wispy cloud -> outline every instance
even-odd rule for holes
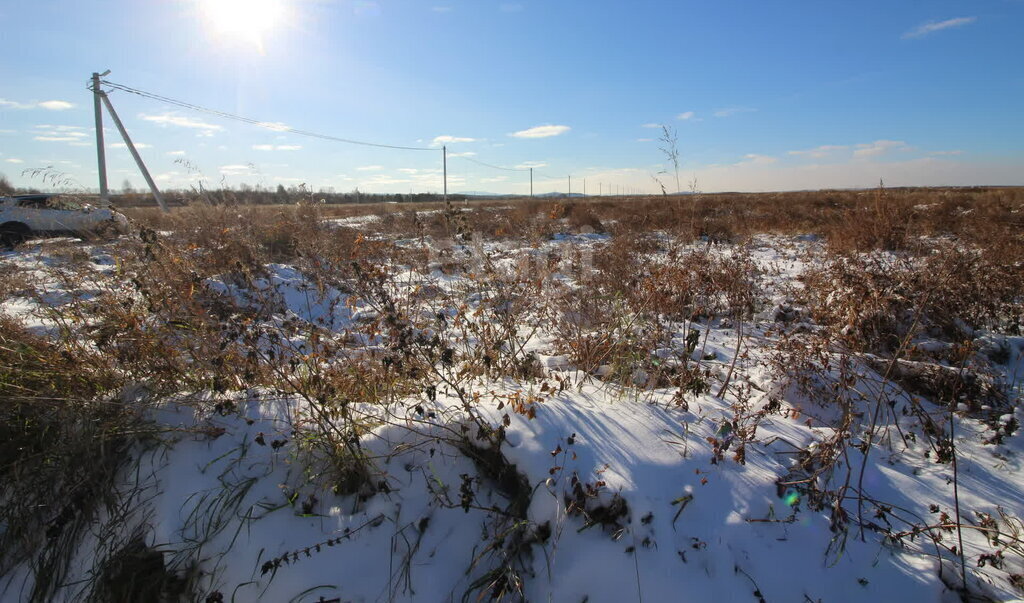
[[[109,145],[111,148],[120,149],[128,149],[127,144],[122,142],[123,143],[113,143]],[[133,142],[133,145],[138,149],[152,148],[152,145],[144,143]]]
[[[729,107],[715,110],[713,114],[716,117],[723,118],[732,116],[736,114],[754,112],[758,110],[754,108],[744,107]]]
[[[8,158],[3,161],[14,164],[21,164],[25,162],[21,159],[17,158]]]
[[[354,168],[358,171],[379,171],[384,169],[384,167],[380,165],[368,165]]]
[[[534,161],[527,161],[515,166],[518,169],[526,169],[533,168],[538,169],[543,167],[547,167],[548,164],[544,162]]]
[[[777,163],[778,159],[776,157],[757,154],[746,154],[743,159],[744,160],[734,165],[768,165]]]
[[[449,144],[454,143],[467,143],[476,142],[476,138],[466,137],[459,137],[447,135],[441,135],[434,138],[432,142],[433,145]]]
[[[640,142],[644,143],[649,142],[653,142],[654,139],[650,138],[638,138],[637,137],[636,142]]]
[[[853,154],[856,158],[863,158],[880,156],[894,150],[910,150],[910,148],[904,141],[886,140],[877,140],[872,143],[858,144]]]
[[[935,156],[954,156],[961,155],[965,152],[961,150],[943,150],[941,151],[933,151],[928,153],[928,155]]]
[[[650,122],[652,123],[646,123],[641,125],[640,127],[654,129],[661,128],[662,126],[661,124]]]
[[[935,32],[951,28],[959,27],[970,24],[978,20],[976,16],[964,17],[953,18],[938,22],[932,21],[918,26],[902,35],[901,39],[913,39],[923,37]]]
[[[278,122],[257,122],[259,126],[275,131],[285,131],[291,128],[290,126],[284,123]]]
[[[220,166],[219,170],[222,175],[228,176],[252,174],[254,171],[253,166],[249,164],[232,164]]]
[[[166,153],[167,155],[172,156],[183,156],[187,153],[183,150],[177,150],[173,151],[170,151]]]
[[[562,134],[572,129],[568,126],[562,125],[542,125],[509,134],[509,136],[520,138],[543,138],[557,136]]]
[[[206,133],[211,133],[225,130],[222,126],[205,122],[192,118],[172,113],[164,113],[154,115],[140,114],[139,117],[144,120],[164,126],[173,126],[191,129],[196,129]]]
[[[677,115],[675,119],[682,120],[690,120],[695,117],[695,113],[692,111],[687,111]]]
[[[471,151],[466,151],[468,152],[449,153],[448,156],[457,158],[458,157],[472,157],[478,154]]]
[[[252,150],[263,151],[296,151],[302,149],[302,145],[284,145],[262,144],[258,144],[256,145],[252,145]]]
[[[83,141],[88,135],[83,127],[74,126],[42,124],[33,127],[34,140],[48,142],[63,142],[88,144]]]
[[[823,158],[832,154],[836,151],[848,149],[849,147],[843,145],[823,145],[812,149],[787,151],[789,155],[816,158]]]
[[[23,110],[40,108],[55,111],[60,111],[73,108],[75,105],[69,102],[60,100],[51,100],[39,102],[34,102],[26,103],[0,98],[0,108],[17,109]]]

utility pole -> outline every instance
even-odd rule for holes
[[[110,115],[148,185],[155,199],[163,212],[168,213],[169,210],[149,172],[131,139],[118,116],[108,96],[100,90],[99,94]]]
[[[94,110],[96,137],[99,180],[100,198],[104,201],[109,201],[109,193],[107,184],[107,180],[105,156],[105,149],[100,91],[100,80],[101,74],[94,72],[92,75],[92,88],[94,95]],[[110,74],[108,70],[101,75]]]
[[[442,149],[443,151],[443,199],[446,205],[447,203],[447,167],[446,169],[447,162],[447,158],[446,145],[443,145]]]
[[[533,188],[533,167],[529,167],[530,177],[530,196],[532,199],[534,195]]]
[[[583,196],[586,197],[586,179],[584,179],[583,182]]]
[[[567,197],[571,197],[571,175],[569,175],[568,178],[568,188]]]

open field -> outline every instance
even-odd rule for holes
[[[1024,188],[873,190],[569,200],[503,200],[469,204],[191,205],[164,215],[149,208],[127,209],[136,231],[113,241],[36,240],[0,257],[0,600],[408,601],[711,601],[1009,600],[1024,597],[1024,408]]]

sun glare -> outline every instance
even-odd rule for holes
[[[253,43],[261,47],[265,34],[279,25],[285,16],[285,0],[198,0],[204,18],[213,31],[219,36]]]

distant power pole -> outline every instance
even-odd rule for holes
[[[567,197],[571,197],[571,175],[569,175],[568,178],[568,188]]]
[[[446,167],[447,163],[447,158],[446,145],[443,145],[442,149],[443,153],[443,199],[446,204],[447,202],[447,171]]]
[[[531,199],[534,195],[533,188],[533,167],[529,167],[530,177],[530,195]]]
[[[584,179],[583,182],[583,196],[586,197],[586,179]]]

